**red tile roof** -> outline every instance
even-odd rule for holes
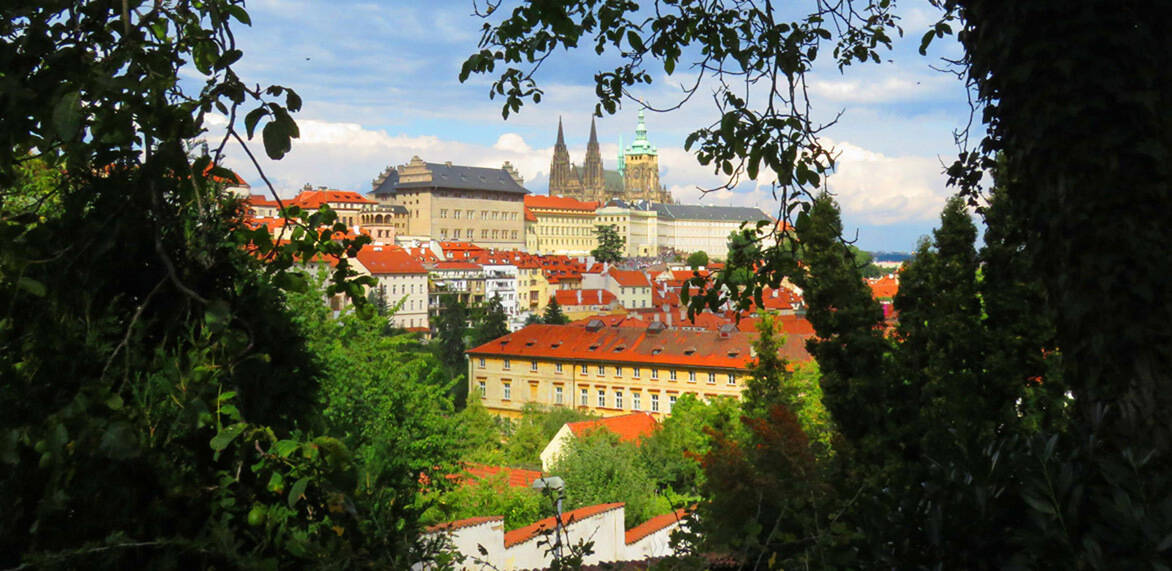
[[[526,205],[523,210],[524,214],[524,220],[528,222],[536,222],[537,220],[536,216],[532,212]]]
[[[480,517],[474,517],[430,526],[426,528],[426,532],[432,533],[456,530],[492,522],[503,522],[503,516],[484,516]]]
[[[898,292],[899,284],[898,274],[889,274],[879,278],[867,279],[867,283],[871,288],[874,299],[893,299]]]
[[[509,487],[520,488],[527,488],[536,480],[542,477],[543,473],[538,471],[474,463],[465,463],[464,470],[461,474],[448,475],[449,478],[459,479],[464,474],[477,480],[481,480],[503,473]]]
[[[647,277],[643,272],[635,270],[627,270],[609,269],[609,275],[622,287],[650,287],[650,282]]]
[[[691,510],[688,508],[682,508],[670,513],[656,516],[645,522],[625,532],[625,543],[629,545],[685,519]]]
[[[622,442],[637,442],[644,437],[653,433],[660,426],[649,413],[641,412],[636,412],[629,414],[601,419],[566,423],[575,436],[581,437],[592,431],[601,429],[608,430],[616,434]]]
[[[531,540],[541,535],[544,531],[552,530],[557,526],[555,517],[549,517],[524,527],[505,533],[504,544],[506,548]],[[564,525],[569,525],[622,507],[626,504],[620,503],[609,503],[579,508],[562,514],[562,521]]]
[[[400,247],[385,245],[381,246],[368,244],[358,252],[358,260],[372,275],[395,274],[426,274],[427,272],[423,265],[406,251]]]
[[[362,205],[365,204],[373,204],[376,202],[366,198],[357,192],[336,190],[305,190],[289,201],[289,204],[298,206],[308,209],[317,209],[326,203],[342,203]]]
[[[608,291],[601,289],[579,289],[577,290],[557,290],[554,295],[559,305],[565,307],[587,305],[608,305],[618,300],[616,295]]]
[[[579,201],[573,198],[558,196],[530,195],[525,195],[524,200],[525,208],[538,209],[565,210],[572,210],[592,213],[598,208],[599,203],[594,201],[588,202]]]
[[[252,194],[243,201],[252,206],[264,206],[275,207],[280,206],[276,200],[268,199],[264,194]]]
[[[439,241],[439,245],[445,256],[449,259],[465,259],[475,254],[484,250],[484,248],[473,243],[469,242],[445,241]]]
[[[638,364],[659,364],[676,366],[736,369],[745,370],[751,361],[750,344],[757,334],[734,331],[725,336],[715,331],[698,331],[671,329],[650,333],[646,329],[602,327],[594,332],[583,326],[535,324],[466,351],[471,355],[497,355],[592,362],[620,362]]]

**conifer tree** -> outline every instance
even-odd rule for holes
[[[555,297],[551,297],[550,301],[546,308],[543,317],[544,324],[564,325],[569,323],[569,319],[562,311]]]
[[[473,331],[472,347],[474,347],[498,338],[509,333],[508,319],[499,296],[495,294],[485,306],[479,310],[479,323]]]

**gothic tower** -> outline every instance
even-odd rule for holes
[[[604,196],[604,179],[603,166],[596,131],[595,122],[592,117],[589,141],[587,147],[582,174],[582,185],[584,193],[589,200],[602,200]]]
[[[625,198],[630,201],[642,200],[671,203],[670,194],[659,184],[658,150],[647,141],[647,131],[644,119],[644,112],[639,110],[635,141],[625,150],[623,170]]]
[[[571,191],[571,181],[577,182],[571,173],[571,165],[568,150],[565,144],[561,118],[559,118],[557,137],[549,172],[549,195],[565,195]]]

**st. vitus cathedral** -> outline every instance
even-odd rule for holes
[[[617,199],[630,203],[641,201],[672,204],[671,194],[659,183],[658,150],[647,141],[647,131],[644,120],[644,112],[639,110],[635,142],[624,149],[620,138],[617,171],[604,170],[595,125],[593,118],[584,163],[581,167],[571,162],[564,138],[562,122],[559,117],[557,139],[550,168],[549,183],[549,194],[602,203]]]

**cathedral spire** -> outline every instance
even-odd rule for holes
[[[596,129],[595,119],[592,117],[591,123],[590,136],[588,144],[588,149],[592,146],[597,148],[598,144]]]
[[[565,148],[562,120],[560,116],[559,117],[557,139],[555,144],[555,148]]]
[[[589,142],[588,142],[584,164],[582,184],[586,193],[594,199],[602,198],[604,191],[604,173],[594,118],[592,116]]]

